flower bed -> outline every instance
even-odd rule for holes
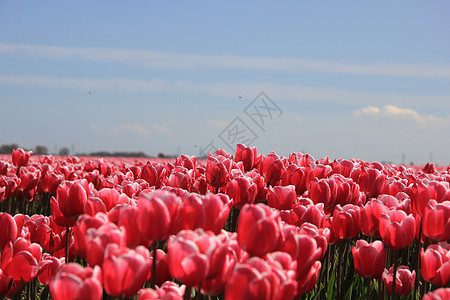
[[[203,161],[184,154],[175,159],[151,159],[35,156],[21,149],[14,150],[11,156],[0,156],[0,295],[17,299],[111,299],[115,297],[145,299],[356,299],[361,298],[374,299],[388,295],[428,299],[450,299],[450,168],[438,168],[429,163],[424,167],[395,165],[344,159],[331,161],[327,158],[316,160],[309,154],[293,153],[287,157],[280,157],[276,153],[258,154],[256,148],[239,144],[234,156],[220,149]]]

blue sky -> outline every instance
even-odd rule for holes
[[[450,3],[446,1],[193,1],[72,1],[0,1],[0,144],[14,143],[31,148],[40,144],[54,151],[61,147],[74,148],[75,152],[108,151],[143,151],[153,156],[160,152],[197,155],[210,144],[231,152],[229,134],[232,130],[245,131],[233,141],[250,140],[263,153],[274,151],[284,156],[292,152],[308,152],[318,159],[327,155],[331,158],[358,158],[371,161],[414,162],[421,165],[431,159],[435,163],[446,165],[450,162],[450,91]],[[266,118],[262,129],[246,112],[261,104],[261,91],[281,110]]]

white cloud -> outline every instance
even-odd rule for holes
[[[173,131],[169,128],[161,125],[153,125],[152,128],[157,131],[164,134],[169,135],[173,135]]]
[[[142,50],[103,48],[72,48],[66,47],[0,43],[0,54],[42,57],[53,59],[78,59],[94,61],[104,61],[125,63],[153,67],[175,68],[210,67],[281,71],[289,71],[294,72],[309,71],[329,73],[360,74],[417,77],[450,78],[450,65],[420,63],[400,64],[369,64],[323,60],[304,58],[278,58],[243,56],[206,55],[179,54]]]
[[[417,111],[409,108],[403,108],[392,105],[386,105],[381,108],[370,106],[354,111],[354,116],[367,116],[371,117],[403,121],[407,120],[412,121],[417,124],[423,126],[427,125],[444,124],[450,122],[448,120],[431,115],[425,115],[421,114]]]
[[[228,125],[228,121],[224,120],[214,119],[216,120],[207,120],[207,124],[211,126],[213,126],[219,128],[224,128]]]
[[[123,125],[112,126],[108,128],[106,128],[96,125],[92,125],[91,128],[94,131],[103,135],[111,137],[116,137],[124,133],[132,133],[140,136],[147,137],[151,136],[152,135],[151,131],[144,127],[144,126],[137,124],[121,124]]]
[[[450,95],[414,95],[394,93],[378,93],[321,87],[313,87],[267,82],[220,82],[212,83],[176,80],[172,81],[160,78],[144,80],[139,80],[120,78],[101,79],[91,78],[54,77],[31,75],[14,76],[8,75],[0,75],[0,84],[14,85],[28,87],[67,88],[79,89],[87,91],[96,90],[121,90],[131,92],[163,92],[183,94],[208,95],[223,97],[235,98],[238,90],[243,97],[251,99],[262,91],[267,91],[274,100],[279,99],[297,101],[326,101],[351,104],[365,104],[378,103],[384,105],[406,106],[413,103],[415,107],[429,107],[450,108]],[[375,113],[374,107],[365,109]]]

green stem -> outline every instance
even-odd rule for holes
[[[186,286],[186,287],[183,299],[186,300],[190,300],[191,298],[191,293],[192,287],[190,287]]]
[[[69,249],[70,233],[70,228],[68,225],[66,228],[66,240],[65,257],[65,262],[68,263],[69,263]]]
[[[342,259],[345,243],[346,242],[342,241],[339,244],[339,254],[338,258],[337,275],[337,294],[336,299],[342,299],[341,292],[341,271]]]
[[[394,264],[393,277],[392,294],[395,299],[396,295],[395,290],[396,286],[396,275],[398,264],[398,254],[399,250],[394,250]]]
[[[417,296],[416,292],[419,286],[420,276],[421,278],[420,267],[420,254],[422,234],[422,221],[421,219],[420,225],[418,239],[416,240],[416,244],[414,262],[414,268],[416,271],[416,276],[414,284],[413,294],[413,298],[411,299],[415,300]]]
[[[153,247],[153,262],[152,266],[151,281],[151,288],[154,289],[156,280],[156,273],[157,255],[157,241],[155,241]]]

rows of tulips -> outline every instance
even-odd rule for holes
[[[450,299],[450,169],[428,164],[423,168],[357,160],[316,160],[309,154],[293,153],[287,157],[280,157],[276,153],[258,154],[256,148],[238,144],[234,156],[220,149],[205,160],[198,160],[192,156],[182,155],[174,160],[144,160],[38,156],[18,148],[0,160],[0,296],[16,299],[169,299],[363,299],[397,298]]]

